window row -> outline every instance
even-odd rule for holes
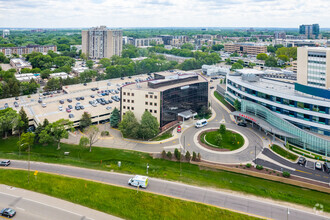
[[[152,95],[148,94],[150,95],[146,94],[145,97],[146,98],[152,98],[157,99],[157,96],[156,95]]]
[[[128,100],[124,99],[123,98],[123,102],[132,103],[134,103],[134,100],[132,100],[126,99]]]
[[[134,110],[134,107],[127,106],[123,106],[123,109],[132,110]]]
[[[145,102],[145,105],[147,105],[154,106],[152,105],[157,106],[157,103],[149,102]]]
[[[134,93],[127,92],[123,92],[123,95],[132,96],[134,96]]]
[[[149,111],[151,113],[157,113],[157,110],[148,109],[150,110],[146,109],[145,110],[145,111]]]

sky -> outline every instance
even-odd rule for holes
[[[0,28],[84,28],[105,25],[109,27],[211,27],[272,27],[297,28],[301,24],[308,24],[319,23],[321,28],[330,28],[330,0],[0,0]]]

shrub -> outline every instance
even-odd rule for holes
[[[198,161],[201,161],[201,154],[199,152],[197,156]]]
[[[197,155],[196,154],[193,150],[193,154],[192,159],[193,161],[197,161],[196,160]]]
[[[179,160],[181,159],[181,154],[177,148],[175,148],[174,153],[176,159]]]
[[[172,154],[169,150],[167,153],[167,156],[170,160],[172,158]]]
[[[268,169],[265,170],[268,172]]]
[[[164,149],[161,154],[163,159],[167,158],[166,157],[166,151]]]
[[[258,165],[257,164],[256,169],[261,170],[263,169],[263,166],[262,165]]]
[[[190,152],[188,150],[185,155],[186,160],[189,161],[190,161],[191,157]]]
[[[101,134],[101,136],[109,136],[109,132],[107,131],[102,131]]]
[[[248,168],[250,168],[252,166],[251,163],[247,163],[246,166]]]
[[[226,133],[226,126],[223,124],[221,124],[219,129],[219,133],[224,134]]]
[[[30,94],[29,96],[28,94],[27,98],[31,98]]]
[[[290,173],[286,171],[283,171],[282,176],[288,178],[290,177]]]

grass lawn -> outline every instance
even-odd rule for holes
[[[206,205],[172,198],[148,193],[141,190],[137,193],[135,189],[128,189],[89,181],[48,174],[40,172],[37,179],[31,177],[31,181],[30,185],[26,182],[28,171],[11,170],[1,170],[0,175],[0,183],[12,186],[26,189],[45,194],[75,203],[126,219],[216,219],[258,219],[253,217]],[[34,174],[31,171],[31,176]]]
[[[214,96],[222,103],[230,110],[233,111],[235,111],[235,108],[227,102],[223,96],[218,93],[219,92],[214,91]]]
[[[187,163],[181,163],[182,173],[180,177],[180,163],[161,159],[153,159],[149,154],[132,151],[107,148],[93,147],[92,152],[88,152],[88,148],[82,148],[75,145],[61,144],[61,149],[57,151],[55,145],[44,146],[40,145],[33,146],[31,152],[31,160],[53,163],[64,164],[103,170],[111,170],[124,173],[145,175],[147,162],[149,165],[149,176],[170,180],[180,181],[186,183],[196,185],[228,189],[258,196],[300,204],[310,207],[314,207],[318,203],[323,204],[325,211],[330,212],[330,194],[315,191],[277,182],[262,179],[240,174],[219,170],[201,169],[199,166]],[[19,157],[16,143],[18,142],[18,137],[11,137],[5,140],[0,139],[0,158],[17,159],[27,160],[27,153],[25,152]],[[118,160],[122,162],[121,168],[117,166]],[[70,152],[70,156],[63,156],[66,151]]]
[[[273,144],[271,147],[272,150],[276,153],[292,161],[296,161],[298,157],[297,155],[293,154],[277,145]]]
[[[206,144],[207,144],[204,140],[204,136],[206,141],[213,145],[208,145],[212,147],[214,147],[215,146],[211,146],[214,145],[221,149],[228,149],[231,151],[238,149],[244,145],[244,139],[240,134],[232,132],[233,131],[226,130],[226,134],[222,134],[222,142],[220,146],[216,143],[215,138],[218,133],[218,131],[216,131],[204,132],[201,136],[201,141]],[[231,137],[233,133],[234,134],[236,138],[236,142],[235,140],[234,144]]]
[[[167,139],[173,137],[172,133],[174,128],[173,128],[169,130],[160,135],[155,137],[150,140],[152,141],[159,141]]]

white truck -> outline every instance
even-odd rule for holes
[[[206,126],[208,122],[207,121],[206,119],[200,119],[202,120],[198,120],[195,124],[195,127],[198,128]]]
[[[147,176],[143,176],[137,175],[134,177],[129,179],[128,184],[128,185],[132,185],[133,186],[147,188],[148,182],[148,178]]]

